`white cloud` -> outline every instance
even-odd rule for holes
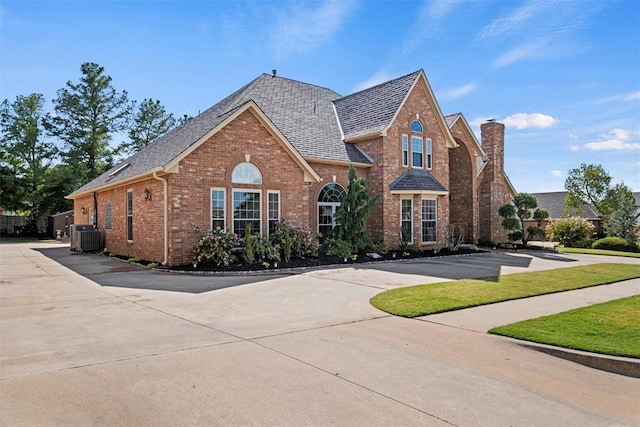
[[[556,177],[561,177],[565,174],[562,171],[558,170],[553,170],[549,173],[553,176]]]
[[[598,99],[591,102],[591,103],[596,104],[602,104],[614,102],[628,102],[635,101],[640,99],[640,91],[632,92],[614,95],[609,97]]]
[[[602,141],[594,142],[590,142],[583,145],[585,149],[593,151],[610,151],[617,150],[615,151],[624,150],[640,150],[640,143],[635,143],[625,142],[620,140],[614,139],[610,139]]]
[[[640,136],[640,132],[617,128],[614,128],[604,136],[602,140],[589,142],[583,145],[584,148],[591,151],[611,151],[632,150],[636,150],[640,151],[640,142],[638,142],[638,137]]]
[[[383,71],[379,71],[368,79],[362,82],[355,85],[353,92],[357,92],[377,85],[378,84],[388,81],[394,77],[388,73]]]
[[[482,28],[479,35],[480,39],[493,39],[507,35],[520,28],[522,24],[539,14],[544,8],[544,2],[537,1],[533,1],[510,13],[503,16],[499,17],[490,24]]]
[[[281,57],[296,53],[308,53],[333,37],[342,27],[347,18],[355,8],[355,2],[348,0],[325,0],[317,6],[311,7],[305,7],[297,3],[282,3],[282,5],[289,5],[293,7],[282,12],[275,23],[272,35],[277,56]]]
[[[476,84],[470,83],[457,88],[452,89],[444,92],[439,98],[445,99],[452,100],[460,98],[472,92],[476,89]]]
[[[572,145],[571,144],[570,149],[572,152],[576,152],[580,149],[578,145]]]
[[[540,128],[542,129],[552,127],[558,120],[551,116],[539,113],[517,113],[508,117],[503,120],[505,126],[514,127],[517,129]]]

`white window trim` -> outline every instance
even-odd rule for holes
[[[433,169],[433,143],[431,138],[425,138],[425,149],[424,158],[425,168],[429,170]]]
[[[400,234],[399,239],[402,240],[402,234],[403,216],[402,218],[403,202],[404,200],[408,200],[410,203],[410,220],[411,224],[410,231],[410,239],[406,242],[409,244],[413,244],[414,242],[414,213],[413,198],[400,198],[400,221],[399,226]]]
[[[260,230],[258,230],[261,236],[262,236],[263,223],[262,219],[263,215],[262,216],[262,211],[264,200],[262,190],[245,188],[232,188],[231,199],[231,209],[230,211],[232,215],[230,219],[231,221],[231,229],[234,234],[235,232],[235,218],[233,214],[235,209],[234,204],[234,192],[240,192],[255,193],[260,194],[260,203],[259,216],[258,220],[260,224]],[[253,233],[257,230],[252,230]]]
[[[402,148],[401,153],[402,159],[401,159],[403,168],[404,167],[408,167],[409,165],[410,150],[409,143],[409,136],[406,134],[402,134]],[[405,151],[406,153],[406,162],[405,159]],[[405,148],[405,141],[406,143],[406,151]]]
[[[267,214],[267,222],[266,233],[268,237],[269,235],[269,222],[273,219],[269,217],[270,212],[270,208],[269,204],[270,204],[269,196],[272,194],[277,194],[278,198],[278,206],[277,221],[281,221],[281,195],[279,190],[267,190],[266,206]]]
[[[222,218],[224,226],[222,231],[226,231],[228,222],[227,221],[227,204],[226,189],[219,187],[211,187],[210,190],[210,221],[209,223],[213,230],[213,191],[221,191],[223,195],[223,218]]]
[[[410,139],[411,153],[411,167],[414,169],[425,169],[425,153],[424,138],[420,136],[415,135],[411,135]],[[423,165],[419,166],[414,165],[414,160],[413,156],[414,152],[413,147],[413,141],[414,139],[418,140],[419,139],[420,140],[420,144],[422,148],[422,164]]]
[[[426,244],[433,243],[437,243],[437,238],[438,216],[438,202],[437,198],[429,198],[425,197],[421,199],[420,213],[421,219],[420,217],[421,225],[420,223],[421,229],[421,243]],[[435,203],[435,226],[436,240],[430,241],[426,241],[422,240],[424,224],[425,221],[422,215],[423,215],[422,210],[422,201],[424,201],[425,200],[433,200]]]
[[[134,206],[133,189],[127,189],[126,193],[125,202],[126,224],[126,230],[125,228],[126,236],[126,242],[133,242],[133,239],[129,239],[129,235],[133,236],[133,216]],[[131,194],[131,230],[129,230],[129,206],[128,204],[129,194]]]

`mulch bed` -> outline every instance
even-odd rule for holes
[[[486,251],[480,250],[462,248],[456,251],[451,251],[447,249],[441,249],[438,253],[431,250],[420,251],[410,250],[404,252],[398,251],[392,251],[386,254],[380,254],[379,259],[365,254],[361,254],[354,258],[347,258],[345,262],[343,258],[336,256],[320,255],[316,257],[312,257],[301,259],[293,259],[286,263],[281,261],[277,263],[271,262],[267,263],[257,262],[251,264],[243,263],[237,263],[226,267],[222,267],[211,264],[187,265],[162,269],[167,270],[187,272],[262,272],[270,271],[274,272],[282,270],[301,268],[334,266],[339,267],[362,264],[366,263],[408,259],[425,258],[482,253]]]

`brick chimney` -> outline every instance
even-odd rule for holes
[[[503,176],[504,172],[504,141],[505,125],[494,120],[491,120],[481,125],[481,134],[482,146],[488,158],[488,162],[485,168],[485,177],[492,181]]]
[[[499,207],[511,202],[510,194],[504,172],[504,145],[505,125],[494,120],[490,120],[481,125],[481,133],[482,145],[487,157],[487,163],[481,174],[479,198],[479,239],[481,243],[489,242],[500,243],[507,241],[507,233],[501,225],[502,219],[498,214]]]

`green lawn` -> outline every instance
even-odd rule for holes
[[[597,249],[577,248],[572,248],[560,246],[556,248],[559,253],[571,253],[584,254],[601,255],[618,256],[629,257],[640,258],[640,253],[628,252],[617,251]]]
[[[636,358],[640,358],[640,295],[630,297],[565,312],[554,315],[537,318],[491,329],[489,333],[507,336],[513,338],[591,352]]]
[[[515,299],[611,283],[623,280],[640,277],[640,265],[603,263],[584,266],[537,272],[512,274],[481,279],[469,279],[399,288],[383,292],[373,297],[370,303],[377,308],[394,315],[408,317],[414,317]]]

